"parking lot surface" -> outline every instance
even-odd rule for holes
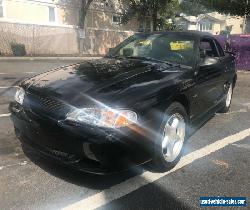
[[[172,170],[162,174],[153,172],[148,164],[117,174],[105,176],[92,175],[81,173],[56,165],[48,160],[44,160],[31,153],[24,153],[20,144],[14,134],[12,123],[9,118],[8,103],[14,99],[16,87],[21,80],[49,69],[76,62],[68,60],[64,61],[55,60],[29,61],[0,61],[0,209],[6,210],[11,209],[73,209],[149,209],[206,209],[199,206],[199,198],[203,196],[241,196],[250,198],[250,73],[244,72],[238,72],[238,81],[235,90],[231,110],[226,114],[216,114],[190,138],[186,147],[184,156],[179,164]],[[246,209],[250,207],[233,209]]]

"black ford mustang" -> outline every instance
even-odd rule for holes
[[[174,166],[180,158],[185,141],[200,124],[217,111],[227,112],[230,107],[233,91],[237,78],[235,67],[235,59],[231,54],[225,53],[214,37],[196,32],[165,32],[163,33],[137,34],[129,38],[111,50],[104,58],[62,67],[37,75],[22,82],[16,93],[15,100],[9,107],[17,136],[25,147],[30,147],[39,154],[80,170],[95,173],[107,173],[120,170],[152,160],[157,168],[165,170]]]

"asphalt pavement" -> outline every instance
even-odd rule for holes
[[[8,105],[14,98],[16,87],[21,80],[49,69],[81,61],[76,59],[72,60],[45,59],[41,60],[0,60],[0,206],[0,210],[19,209],[44,209],[48,210],[61,209],[115,209],[167,209],[171,210],[180,209],[210,209],[199,206],[199,198],[203,196],[241,196],[250,198],[250,72],[238,72],[238,81],[235,90],[231,110],[226,114],[216,114],[189,139],[185,150],[185,154],[180,163],[172,170],[162,174],[151,171],[150,164],[134,168],[129,171],[107,176],[92,175],[81,173],[56,165],[50,161],[41,159],[28,151],[24,151],[14,134],[12,123],[9,118]],[[211,209],[249,209],[249,207],[221,208],[214,207]]]

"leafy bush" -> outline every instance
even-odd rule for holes
[[[26,51],[25,46],[24,44],[15,43],[11,43],[11,47],[13,55],[16,56],[22,56],[26,55]]]

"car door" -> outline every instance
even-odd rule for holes
[[[224,99],[222,98],[226,95],[230,82],[234,81],[233,80],[234,74],[233,74],[235,70],[235,60],[232,55],[228,54],[225,54],[225,53],[220,45],[217,40],[214,40],[215,43],[219,53],[220,59],[220,64],[222,71],[223,72],[221,76],[220,95],[220,99]]]
[[[209,37],[201,38],[200,45],[200,50],[201,54],[200,63],[196,76],[197,95],[199,102],[199,112],[203,113],[214,107],[218,102],[220,100],[223,89],[223,65],[221,62],[218,50],[215,43],[213,39]]]

